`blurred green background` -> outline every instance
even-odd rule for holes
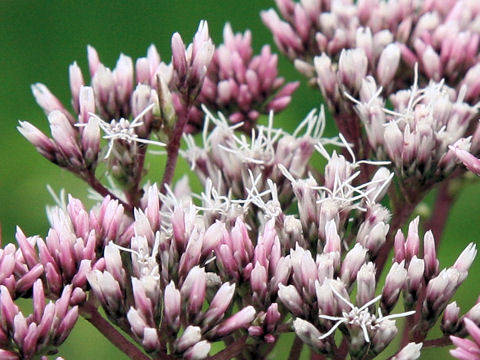
[[[113,68],[120,53],[125,53],[135,59],[145,55],[147,47],[153,43],[168,63],[170,58],[170,38],[173,32],[178,31],[186,43],[190,41],[201,19],[208,20],[211,35],[216,45],[221,42],[223,24],[229,21],[235,31],[252,30],[254,48],[257,53],[264,43],[272,43],[271,35],[261,22],[259,12],[275,5],[272,0],[174,0],[136,1],[0,0],[0,129],[2,136],[0,150],[4,157],[0,161],[0,220],[4,243],[14,240],[15,226],[19,225],[27,235],[39,234],[45,237],[48,227],[44,208],[53,202],[45,187],[48,183],[58,192],[62,187],[77,197],[85,198],[86,188],[80,181],[41,157],[16,130],[18,120],[28,120],[44,131],[48,131],[46,118],[31,96],[30,84],[42,81],[65,104],[69,104],[68,65],[76,60],[87,75],[86,44],[94,45],[104,64]],[[452,210],[440,253],[442,267],[450,265],[469,242],[477,242],[480,212],[480,186],[472,184],[466,187]],[[68,360],[127,358],[108,345],[96,331],[85,322],[81,322],[59,353]],[[284,111],[275,125],[291,130],[313,108],[319,106],[320,96],[318,91],[308,88],[304,81],[288,110]],[[472,306],[479,293],[480,264],[476,261],[469,277],[458,293],[456,299],[464,313]],[[280,55],[280,73],[290,81],[300,78],[291,64]],[[286,340],[271,358],[283,359],[287,357],[290,340]],[[428,350],[423,353],[422,359],[437,358],[449,358],[445,351]],[[158,179],[160,175],[154,172],[151,178]],[[328,134],[335,134],[331,127]]]

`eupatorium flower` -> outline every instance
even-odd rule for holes
[[[130,359],[198,359],[267,358],[284,332],[296,333],[288,358],[298,360],[304,343],[325,358],[374,359],[397,338],[399,345],[391,359],[418,360],[422,346],[456,344],[451,354],[461,359],[479,358],[480,301],[463,315],[453,296],[466,278],[478,250],[471,242],[452,265],[442,269],[437,255],[442,229],[454,195],[441,187],[434,215],[424,230],[418,217],[410,220],[417,204],[437,183],[461,173],[458,158],[478,174],[479,128],[476,123],[478,87],[478,6],[475,1],[276,0],[284,21],[272,9],[261,14],[280,48],[300,70],[318,84],[339,126],[338,138],[323,138],[326,119],[323,109],[309,113],[292,134],[273,126],[274,113],[286,108],[298,83],[285,84],[277,72],[277,58],[267,45],[254,57],[250,32],[235,35],[228,23],[224,29],[224,43],[215,49],[206,22],[201,22],[190,46],[177,33],[172,36],[172,63],[163,63],[153,44],[137,62],[122,54],[113,70],[102,64],[95,49],[87,47],[91,85],[87,85],[77,64],[70,66],[71,112],[42,84],[33,85],[34,96],[47,115],[51,131],[50,138],[28,122],[20,122],[19,130],[44,157],[84,179],[96,193],[91,210],[75,197],[54,196],[58,205],[46,209],[50,227],[46,236],[27,236],[18,227],[16,235],[18,246],[8,244],[0,250],[0,359],[32,359],[55,354],[81,314]],[[159,184],[145,181],[147,150],[150,145],[165,146],[166,164]],[[184,156],[199,180],[200,191],[191,191],[187,175],[173,183],[178,154]],[[25,317],[14,302],[20,297],[33,297],[33,314]],[[444,336],[434,340],[427,336],[436,324]],[[260,115],[269,113],[267,125],[256,123]],[[200,142],[190,134],[204,127]],[[469,332],[475,341],[462,339]],[[414,74],[413,86],[405,89]]]

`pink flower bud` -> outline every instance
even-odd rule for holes
[[[31,143],[36,147],[37,151],[41,153],[44,157],[51,161],[55,160],[55,155],[57,151],[55,144],[43,133],[37,128],[31,124],[27,122],[23,121],[19,121],[19,125],[17,128],[20,133]]]
[[[203,324],[209,325],[222,318],[230,304],[234,294],[235,288],[235,284],[224,283],[217,292],[211,302],[208,310],[205,314],[203,320]]]
[[[407,271],[405,268],[405,262],[404,260],[399,263],[395,262],[390,269],[385,281],[385,284],[382,291],[382,296],[381,301],[382,309],[388,314],[394,307],[398,300],[401,291],[406,283],[407,279]]]
[[[181,352],[183,352],[190,347],[194,345],[200,341],[202,337],[202,333],[200,328],[196,326],[193,326],[189,325],[185,330],[180,338],[176,341],[175,345],[176,351]]]
[[[338,63],[338,75],[341,81],[347,88],[349,92],[357,92],[360,90],[362,81],[365,77],[367,73],[368,60],[365,52],[361,49],[352,49],[350,50],[342,50]]]
[[[358,273],[357,274],[357,287],[356,306],[361,307],[375,297],[375,289],[376,285],[375,276],[376,271],[375,266],[372,262],[368,262],[370,263],[363,264]]]
[[[319,339],[322,335],[318,329],[310,323],[306,321],[299,318],[296,318],[293,322],[293,326],[296,334],[302,341],[311,346],[318,349],[323,349],[326,345]]]
[[[93,46],[87,45],[87,54],[90,76],[93,78],[96,73],[98,69],[98,68],[101,64],[98,54],[96,50]]]
[[[203,341],[200,341],[194,345],[184,353],[184,358],[188,360],[192,360],[203,359],[207,358],[211,348],[211,344],[207,341],[205,340],[201,340]]]
[[[224,336],[236,330],[241,328],[245,328],[252,322],[255,317],[256,312],[253,306],[247,306],[242,309],[221,323],[214,331],[217,336]]]
[[[79,96],[81,87],[85,84],[84,80],[83,75],[79,66],[74,62],[69,68],[69,72],[70,88],[72,96],[72,104],[75,111],[78,112],[79,110]]]
[[[393,43],[388,45],[382,52],[378,61],[377,70],[377,78],[381,86],[385,86],[389,85],[392,81],[397,71],[399,65],[400,59],[400,48],[395,44]]]
[[[417,216],[414,220],[410,222],[408,230],[408,233],[405,245],[405,253],[407,261],[409,261],[413,256],[417,256],[419,251],[419,241],[420,241],[418,233],[418,229],[419,217]]]
[[[300,295],[296,289],[293,285],[284,286],[283,284],[279,284],[278,297],[282,302],[294,315],[299,316],[304,315],[304,308],[303,310],[304,305],[303,301]]]
[[[181,296],[180,291],[176,289],[175,285],[172,280],[165,288],[164,295],[164,313],[165,319],[168,325],[175,331],[177,331],[180,325]]]
[[[341,269],[341,278],[344,283],[348,286],[352,284],[356,277],[358,272],[361,267],[365,262],[366,258],[367,250],[357,243],[346,255],[343,261]]]

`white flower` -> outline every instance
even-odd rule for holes
[[[334,287],[330,285],[333,292],[337,297],[348,305],[352,309],[348,312],[342,312],[343,317],[330,316],[322,314],[318,316],[323,319],[331,320],[336,322],[329,331],[319,337],[319,340],[323,340],[329,336],[342,324],[346,324],[359,327],[362,329],[365,341],[369,344],[370,340],[368,332],[370,330],[375,332],[379,327],[380,323],[385,320],[412,315],[416,311],[410,311],[402,313],[389,315],[384,317],[381,312],[380,307],[378,310],[378,317],[369,312],[369,307],[381,299],[381,295],[378,296],[366,303],[361,307],[359,308],[354,305],[348,300],[343,297]]]
[[[113,119],[109,122],[102,120],[98,115],[91,113],[89,121],[96,121],[105,134],[102,138],[109,140],[109,144],[107,153],[104,158],[107,159],[111,154],[116,140],[122,140],[127,142],[130,144],[134,142],[156,145],[157,146],[164,146],[167,144],[157,141],[141,138],[136,134],[135,129],[143,125],[142,119],[148,111],[152,110],[157,104],[152,103],[143,110],[130,122],[129,120],[122,118],[118,120]],[[86,126],[86,124],[75,124],[78,126]]]

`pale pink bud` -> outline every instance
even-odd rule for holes
[[[200,259],[202,246],[202,234],[199,233],[199,229],[195,227],[192,231],[185,250],[180,259],[179,264],[178,272],[181,276],[185,276],[192,267],[198,264]]]
[[[133,62],[131,58],[122,54],[121,54],[113,71],[113,76],[115,81],[115,85],[117,98],[120,104],[124,104],[128,105],[128,102],[133,89]]]
[[[318,329],[315,326],[308,322],[297,317],[293,322],[293,326],[296,334],[303,342],[315,348],[319,349],[323,349],[325,346],[323,342],[319,339],[322,335]]]
[[[52,162],[55,158],[55,154],[57,150],[54,144],[46,135],[33,125],[25,121],[19,121],[19,125],[17,129],[29,142],[33,144],[39,153]]]
[[[273,303],[268,307],[264,322],[267,329],[267,331],[273,331],[274,328],[277,323],[282,317],[281,313],[278,310],[278,305],[277,303]]]
[[[136,61],[135,66],[136,80],[137,84],[150,84],[151,76],[151,71],[149,62],[147,58],[138,58]]]
[[[375,286],[376,288],[375,273],[376,273],[375,266],[372,262],[368,262],[370,263],[363,264],[357,274],[357,288],[356,303],[357,307],[361,307],[375,297]]]
[[[269,103],[267,107],[269,111],[270,110],[271,110],[275,112],[279,112],[285,108],[290,103],[291,99],[291,97],[289,96],[282,96],[284,97],[279,97],[274,99],[270,102]]]
[[[72,96],[72,106],[77,113],[79,110],[79,96],[81,87],[85,85],[83,75],[79,66],[75,62],[69,66],[69,74],[70,88]]]
[[[436,253],[436,248],[435,240],[431,231],[426,231],[424,238],[424,250],[425,272],[425,276],[427,281],[438,274],[439,262]]]
[[[458,258],[453,266],[455,268],[462,273],[467,273],[475,258],[477,253],[476,246],[474,243],[470,243],[463,251]]]
[[[403,135],[398,126],[396,122],[390,122],[385,126],[384,137],[384,142],[387,152],[389,156],[397,166],[402,164],[402,155],[404,142]]]
[[[377,354],[383,351],[391,342],[396,335],[398,331],[394,321],[387,319],[380,322],[378,329],[376,329],[375,333],[371,341],[372,345],[372,351]]]
[[[55,141],[57,145],[63,153],[65,157],[71,161],[75,159],[79,159],[76,161],[81,161],[82,156],[77,141],[77,135],[75,130],[65,115],[60,111],[55,110],[49,113],[48,118],[50,125],[52,136]]]
[[[205,298],[206,286],[206,278],[205,269],[198,266],[194,266],[189,272],[182,286],[181,291],[182,296],[184,299],[188,299],[188,309],[189,313],[193,315],[199,312],[203,304]]]
[[[444,334],[456,334],[459,329],[460,325],[459,318],[460,310],[456,302],[452,302],[445,308],[441,324],[441,328]]]
[[[219,248],[216,251],[216,255],[217,259],[221,265],[225,270],[227,274],[234,277],[237,281],[239,278],[238,269],[238,265],[239,265],[233,255],[232,250],[229,245],[221,244]]]
[[[143,287],[142,281],[136,278],[132,278],[132,291],[134,296],[135,308],[147,319],[153,319],[153,305],[151,300],[147,297],[144,286]]]
[[[98,68],[101,64],[98,54],[96,50],[93,46],[89,45],[87,45],[87,57],[89,66],[90,76],[93,78]]]
[[[235,284],[224,283],[217,292],[211,302],[208,310],[205,314],[203,320],[204,324],[208,325],[222,318],[230,304],[234,294],[235,290]]]
[[[100,64],[95,74],[92,79],[92,86],[94,90],[97,105],[103,112],[102,116],[109,117],[113,117],[117,109],[116,96],[115,82],[114,77],[111,70]]]
[[[367,27],[365,28],[361,27],[363,28],[358,28],[356,32],[356,36],[355,47],[363,50],[365,53],[370,63],[373,59],[373,40],[371,30]]]
[[[31,289],[33,284],[39,277],[43,275],[44,271],[44,267],[40,264],[36,264],[35,266],[26,273],[18,280],[16,282],[16,292],[19,296],[19,294],[23,294]],[[51,288],[54,288],[54,285],[52,284]],[[59,281],[61,284],[61,279]]]
[[[144,330],[148,325],[145,321],[145,320],[139,312],[135,308],[131,307],[127,314],[128,324],[129,322],[132,332],[140,338],[143,336]]]
[[[277,14],[273,9],[269,9],[261,12],[261,17],[264,24],[271,30],[274,35],[277,44],[281,49],[285,49],[292,48],[291,52],[292,51],[302,51],[302,46],[301,41],[292,28],[289,24],[281,21]]]
[[[416,360],[420,357],[421,353],[420,351],[423,345],[423,343],[410,343],[403,347],[393,358],[392,356],[392,360]]]
[[[344,283],[348,286],[350,286],[356,278],[358,272],[361,267],[365,262],[366,258],[367,250],[357,243],[346,255],[343,261],[341,269],[341,278]]]
[[[453,295],[460,283],[460,277],[461,275],[457,269],[453,268],[443,270],[434,278],[429,281],[426,291],[426,299],[424,305],[424,311],[426,310],[429,317],[437,318],[443,310],[447,303]]]
[[[380,167],[375,173],[370,183],[367,187],[367,194],[369,200],[373,203],[379,202],[384,196],[388,190],[392,181],[393,177],[391,172],[385,167]]]
[[[309,63],[305,61],[299,59],[295,59],[294,62],[294,66],[297,71],[303,75],[308,78],[312,78],[313,77],[315,72],[315,68]]]
[[[85,155],[85,160],[89,163],[95,162],[97,160],[100,149],[100,139],[101,135],[98,120],[96,117],[91,117],[87,124],[83,130],[81,142],[82,148]]]
[[[160,349],[161,346],[159,338],[158,339],[157,329],[149,327],[145,327],[144,330],[142,344],[144,348],[147,352],[153,352],[156,350]]]
[[[381,221],[376,223],[364,222],[361,226],[357,236],[357,240],[363,247],[367,248],[372,256],[375,256],[378,252],[383,244],[385,243],[387,234],[390,226]]]
[[[297,245],[294,251],[292,249],[290,254],[292,266],[294,283],[298,286],[307,289],[309,294],[313,294],[314,290],[314,282],[317,278],[317,268],[312,256],[309,250],[306,250]]]
[[[69,310],[63,317],[62,315],[62,320],[56,331],[59,335],[57,339],[57,344],[60,344],[64,342],[69,335],[75,324],[78,318],[79,313],[78,312],[78,306],[75,306]]]
[[[333,220],[329,220],[326,226],[325,227],[325,235],[326,241],[325,245],[324,250],[325,253],[332,252],[336,252],[340,253],[341,251],[341,241],[340,237],[337,232],[337,226]]]
[[[175,285],[172,280],[165,288],[164,295],[164,313],[165,319],[168,325],[175,331],[177,331],[180,325],[181,296],[180,291],[176,289]]]
[[[17,225],[15,237],[23,255],[23,259],[26,263],[29,268],[34,267],[39,262],[37,254],[34,247],[35,245],[35,237],[27,239],[21,229]]]
[[[394,42],[394,37],[392,33],[388,30],[380,30],[382,31],[374,32],[373,39],[373,54],[374,58],[378,58],[385,47]],[[402,45],[400,44],[396,43],[398,44],[396,45]]]
[[[185,330],[180,338],[176,341],[175,346],[176,350],[179,352],[183,352],[187,349],[200,341],[202,336],[202,333],[200,328],[196,326],[193,326],[189,325]]]
[[[418,299],[418,295],[422,286],[425,266],[423,259],[418,259],[415,254],[410,261],[408,268],[407,275],[407,284],[406,288],[407,294],[405,301],[407,309],[408,308],[412,307]]]
[[[377,68],[377,78],[381,86],[388,86],[392,81],[397,71],[399,65],[400,59],[400,48],[395,44],[393,43],[388,45],[382,52],[378,61]]]
[[[401,230],[399,229],[396,234],[395,236],[394,245],[394,252],[395,254],[394,261],[398,263],[402,262],[405,258],[405,239],[403,234]]]
[[[461,81],[460,86],[466,85],[467,91],[465,95],[465,100],[471,102],[475,102],[478,97],[480,93],[480,64],[476,64],[476,65],[470,68],[465,75],[464,79]]]
[[[278,296],[282,302],[294,315],[299,316],[304,315],[304,308],[303,310],[304,304],[302,298],[296,289],[293,285],[284,286],[283,284],[279,284]]]
[[[207,341],[205,340],[201,340],[203,341],[200,341],[194,345],[183,354],[184,358],[188,360],[199,360],[207,358],[211,348],[211,344]]]
[[[361,49],[351,49],[349,50],[342,50],[339,60],[338,65],[338,74],[341,82],[347,87],[348,91],[352,92],[356,92],[360,90],[362,81],[365,77],[367,73],[368,60],[365,52]]]
[[[78,103],[79,107],[78,112],[79,110],[79,122],[83,124],[88,123],[90,116],[91,118],[91,113],[95,113],[95,98],[93,88],[88,86],[82,86],[79,90]]]
[[[314,65],[317,76],[317,82],[323,94],[328,98],[332,98],[332,101],[340,96],[337,83],[336,74],[332,66],[331,59],[325,54],[323,54],[314,58]]]
[[[291,270],[292,269],[290,257],[288,256],[286,257],[281,257],[278,261],[277,265],[274,270],[274,275],[270,282],[271,291],[276,292],[279,284],[286,284],[290,276]]]
[[[480,160],[478,159],[467,151],[461,149],[457,147],[451,146],[448,147],[454,152],[458,159],[462,161],[466,167],[476,175],[480,175]]]
[[[247,306],[221,323],[214,331],[217,336],[224,336],[236,330],[241,328],[245,328],[252,322],[255,317],[256,312],[253,306]]]
[[[218,245],[223,237],[226,230],[225,228],[225,224],[219,221],[217,221],[209,227],[205,232],[203,241],[202,246],[202,256],[206,256],[210,254]]]
[[[428,46],[421,56],[421,60],[423,69],[428,77],[436,81],[439,81],[442,75],[442,66],[441,61],[439,56],[431,46]]]
[[[181,37],[178,33],[174,33],[171,40],[172,54],[172,60],[173,68],[177,77],[178,85],[182,86],[187,77],[188,67],[188,63],[186,51],[184,43]]]
[[[418,216],[412,221],[411,221],[409,225],[407,238],[405,244],[406,259],[408,261],[414,256],[418,255],[419,249],[419,243],[420,241],[418,233],[418,228],[419,218]]]
[[[112,241],[104,248],[104,256],[106,265],[105,267],[108,272],[113,276],[113,278],[121,284],[126,284],[126,274],[123,265],[119,249]]]
[[[381,305],[383,310],[388,314],[393,309],[398,300],[401,291],[406,283],[407,279],[407,271],[405,268],[405,264],[404,259],[401,263],[395,262],[390,269],[385,281],[385,284],[382,291]]]
[[[36,83],[31,86],[31,89],[36,101],[41,108],[45,111],[46,115],[50,113],[55,110],[59,110],[66,115],[65,113],[69,113],[65,109],[63,105],[58,98],[55,97],[45,85],[40,83]]]

